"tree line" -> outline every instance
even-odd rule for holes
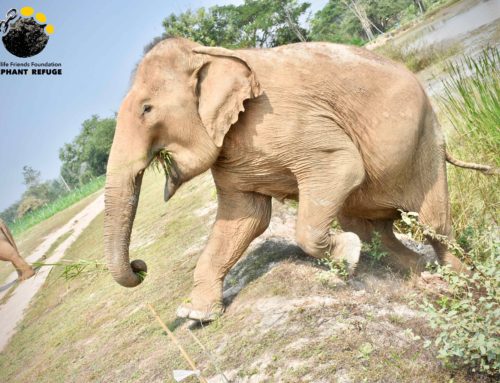
[[[302,41],[326,41],[358,45],[362,45],[376,37],[424,13],[431,7],[449,0],[331,0],[320,10],[312,15],[310,9],[311,3],[294,0],[246,0],[240,5],[228,5],[197,9],[170,15],[163,20],[164,33],[145,47],[145,52],[160,39],[169,36],[183,36],[207,46],[222,46],[228,48],[270,47]],[[108,157],[116,125],[115,117],[103,118],[95,115],[82,123],[81,131],[72,142],[66,144],[58,151],[61,162],[60,178],[42,182],[40,172],[27,165],[23,167],[22,172],[26,189],[19,200],[0,213],[0,218],[10,223],[99,176],[105,174]]]
[[[66,143],[59,151],[59,157],[61,161],[60,176],[56,179],[45,181],[41,181],[41,172],[28,165],[22,167],[23,182],[26,188],[20,199],[0,213],[0,218],[9,224],[29,213],[53,201],[74,189],[83,185],[106,172],[106,166],[116,126],[116,117],[104,118],[95,115],[82,123],[81,131],[70,143]]]
[[[310,11],[311,3],[294,0],[246,0],[240,5],[214,6],[210,8],[200,8],[194,11],[190,10],[179,14],[172,14],[163,21],[166,36],[182,36],[208,46],[223,46],[229,48],[271,47],[301,41],[324,41],[362,45],[368,41],[426,12],[429,7],[446,2],[446,0],[331,0],[319,11],[312,15]]]

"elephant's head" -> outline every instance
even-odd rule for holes
[[[235,52],[221,48],[206,48],[185,39],[165,39],[148,52],[138,67],[132,85],[121,106],[117,118],[117,125],[108,163],[105,193],[105,252],[109,269],[117,282],[126,287],[136,287],[142,280],[139,272],[146,271],[146,264],[138,259],[129,264],[129,244],[144,172],[151,162],[162,153],[168,152],[172,161],[169,172],[166,172],[165,200],[169,199],[180,185],[210,168],[219,155],[225,134],[236,121],[246,99],[257,97],[262,92],[253,72],[246,62],[237,56]]]

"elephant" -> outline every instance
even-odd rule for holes
[[[232,50],[220,47],[206,47],[186,39],[174,37],[164,39],[147,52],[136,69],[130,88],[119,109],[116,129],[108,161],[105,194],[104,252],[111,275],[121,286],[134,287],[141,283],[148,266],[141,260],[129,261],[129,243],[145,169],[156,159],[168,158],[164,198],[167,202],[182,184],[210,169],[216,186],[218,206],[212,232],[194,270],[194,286],[189,299],[178,308],[177,317],[209,322],[223,313],[222,291],[224,278],[252,241],[266,230],[270,221],[272,199],[298,201],[296,241],[305,253],[316,258],[330,257],[347,263],[349,271],[353,272],[360,257],[361,241],[369,241],[375,231],[379,233],[389,265],[405,270],[422,271],[425,266],[423,258],[402,244],[394,235],[393,224],[404,210],[418,212],[420,221],[434,229],[437,234],[452,236],[447,186],[446,161],[488,173],[489,166],[462,162],[453,158],[446,150],[444,137],[428,97],[416,77],[401,65],[362,48],[322,42],[305,42],[271,48]],[[440,262],[460,271],[464,265],[441,243],[429,237]],[[335,218],[344,230],[333,235],[330,228]]]
[[[20,255],[13,237],[10,231],[4,222],[0,218],[0,260],[5,261],[10,261],[15,268],[19,276],[19,280],[23,281],[31,277],[36,273],[33,269]]]

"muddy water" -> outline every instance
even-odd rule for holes
[[[454,40],[458,39],[460,35],[464,35],[472,32],[486,25],[496,23],[500,23],[500,0],[486,0],[477,3],[471,7],[451,16],[451,17],[438,20],[426,26],[419,32],[419,37],[415,41],[408,45],[408,49],[419,49],[424,47],[442,43],[448,40]]]

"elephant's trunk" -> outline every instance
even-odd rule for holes
[[[141,260],[135,260],[129,263],[129,248],[131,233],[138,203],[143,174],[143,169],[133,175],[115,173],[108,169],[105,191],[105,220],[104,224],[105,246],[105,251],[108,267],[114,279],[121,285],[125,287],[134,287],[140,284],[144,278],[147,267],[145,263]]]

